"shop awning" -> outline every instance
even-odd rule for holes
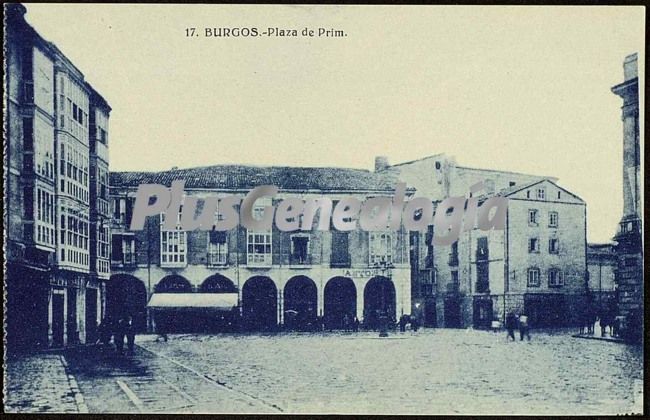
[[[154,293],[149,301],[147,306],[153,308],[208,308],[229,310],[237,306],[238,300],[238,293]]]

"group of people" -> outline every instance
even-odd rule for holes
[[[525,336],[530,342],[531,337],[530,334],[530,327],[528,321],[528,316],[524,314],[517,315],[513,312],[509,312],[506,317],[505,322],[505,327],[508,334],[508,338],[511,338],[513,342],[516,340],[515,335],[515,330],[519,329],[520,341],[523,341]]]
[[[599,315],[594,309],[587,309],[582,315],[580,322],[579,334],[586,334],[593,335],[594,333],[596,321],[600,326],[600,331],[602,338],[606,335],[608,328],[611,337],[619,335],[620,321],[612,311],[602,311]]]
[[[345,332],[351,332],[349,331],[357,332],[359,331],[360,323],[356,315],[351,320],[347,313],[345,314],[343,318],[343,328]]]
[[[401,332],[405,332],[407,324],[411,324],[411,330],[415,332],[419,329],[419,321],[417,317],[405,314],[400,317],[399,324],[399,328]]]
[[[135,340],[135,327],[131,316],[120,317],[117,321],[110,319],[104,319],[98,327],[99,338],[95,344],[101,344],[104,349],[110,348],[112,339],[115,346],[115,351],[120,355],[124,354],[125,341],[128,353],[129,354],[134,354]]]

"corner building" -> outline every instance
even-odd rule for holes
[[[509,198],[505,229],[485,231],[475,228],[461,233],[457,242],[449,246],[429,245],[435,232],[432,225],[426,233],[411,233],[413,248],[411,255],[412,270],[413,312],[422,317],[424,326],[489,328],[492,320],[503,320],[507,312],[528,313],[532,327],[560,326],[574,324],[587,305],[586,228],[586,204],[581,198],[559,186],[556,178],[496,170],[465,167],[457,164],[453,158],[444,154],[440,154],[390,166],[384,157],[376,158],[376,173],[390,173],[418,191],[416,195],[431,198],[435,207],[447,197],[472,197],[470,190],[475,183],[484,182],[484,189],[476,194],[480,203],[492,196],[499,195]]]
[[[95,106],[88,95],[92,90],[82,74],[55,45],[42,38],[24,19],[26,9],[20,4],[5,5],[7,24],[6,30],[7,71],[5,81],[7,104],[5,115],[7,123],[5,171],[5,202],[7,209],[5,218],[7,257],[6,281],[7,287],[7,346],[14,349],[29,348],[59,347],[92,341],[102,309],[101,281],[90,261],[90,255],[96,252],[97,243],[90,240],[89,215],[98,206],[89,193],[90,174],[94,162],[90,161],[89,117]],[[105,101],[97,92],[95,98],[106,105]],[[107,153],[103,164],[107,173],[108,159]]]
[[[396,180],[389,175],[362,170],[337,168],[267,167],[221,165],[161,172],[115,172],[110,174],[110,193],[112,205],[111,276],[107,293],[107,311],[110,317],[133,315],[140,330],[160,330],[162,324],[170,331],[273,330],[280,327],[302,330],[315,329],[321,316],[326,328],[342,328],[346,319],[351,322],[355,316],[369,328],[377,327],[378,311],[384,311],[394,320],[411,311],[410,270],[408,252],[408,235],[404,230],[396,231],[369,232],[359,229],[348,232],[315,230],[288,232],[279,231],[276,226],[266,231],[251,231],[241,226],[226,232],[166,230],[162,227],[164,216],[147,218],[144,230],[133,232],[128,230],[138,184],[154,183],[170,187],[173,180],[185,180],[185,194],[198,197],[215,196],[237,196],[242,198],[253,188],[263,185],[276,185],[281,190],[272,200],[258,199],[254,211],[259,216],[265,206],[276,205],[287,197],[312,198],[329,197],[335,205],[343,197],[354,197],[362,202],[371,197],[385,196],[392,197]]]

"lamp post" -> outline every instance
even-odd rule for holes
[[[388,324],[388,316],[386,312],[385,293],[385,289],[383,284],[381,287],[381,312],[379,316],[379,337],[388,337]],[[392,270],[395,266],[390,262],[386,261],[385,257],[382,257],[380,261],[374,263],[374,268],[379,269],[381,272],[383,277],[387,278],[392,281]]]

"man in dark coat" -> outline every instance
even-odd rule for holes
[[[517,324],[517,319],[514,313],[513,312],[509,312],[506,317],[505,324],[506,329],[508,333],[508,337],[509,337],[514,341],[515,341],[515,337],[514,332],[516,328]]]

